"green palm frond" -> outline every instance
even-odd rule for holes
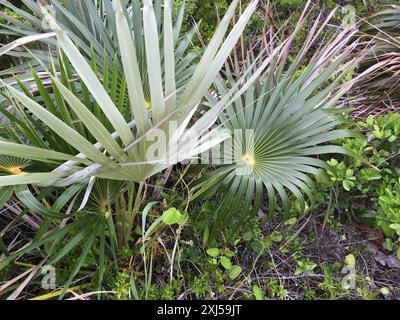
[[[269,214],[275,213],[278,200],[283,206],[283,211],[287,213],[291,210],[289,198],[294,194],[304,212],[306,204],[304,193],[312,200],[312,176],[318,175],[321,169],[327,165],[318,157],[323,154],[346,153],[344,149],[328,143],[337,139],[353,136],[353,131],[335,129],[341,122],[337,114],[341,110],[334,108],[340,99],[351,87],[352,83],[340,84],[343,78],[356,64],[351,54],[355,47],[347,45],[357,30],[349,29],[337,32],[332,40],[313,55],[309,61],[304,60],[311,46],[316,42],[319,19],[317,19],[304,45],[299,51],[292,63],[288,63],[287,58],[292,45],[294,35],[285,42],[269,67],[263,74],[249,73],[248,78],[256,76],[257,80],[253,86],[240,85],[236,91],[241,97],[228,105],[219,116],[220,125],[230,130],[233,136],[238,129],[239,135],[234,139],[233,164],[222,167],[201,180],[194,188],[196,198],[210,195],[208,189],[216,191],[216,184],[222,187],[223,199],[219,207],[217,221],[223,225],[233,220],[238,227],[242,223],[232,216],[236,212],[241,211],[240,219],[246,219],[247,215],[260,208],[265,193],[269,197]],[[216,87],[222,95],[235,85],[235,74],[242,74],[237,64],[233,73],[228,66],[224,76],[226,80],[217,82]],[[217,103],[210,95],[209,104],[213,106]],[[247,68],[251,65],[251,59],[247,60]],[[299,20],[299,27],[305,21]]]
[[[46,16],[56,35],[58,44],[63,52],[63,63],[61,67],[70,65],[74,71],[73,78],[78,78],[84,86],[87,98],[82,100],[70,78],[63,79],[63,74],[72,72],[61,71],[61,78],[55,71],[57,66],[51,63],[51,79],[54,92],[54,102],[47,96],[40,81],[35,81],[44,104],[25,89],[21,92],[8,84],[4,84],[15,109],[26,115],[34,115],[36,127],[44,132],[40,134],[26,130],[37,142],[35,160],[41,161],[67,159],[72,157],[65,150],[81,152],[74,160],[66,162],[52,171],[28,174],[20,179],[0,178],[0,185],[24,184],[24,180],[40,186],[57,186],[64,187],[87,180],[91,177],[127,181],[143,181],[174,164],[196,156],[199,152],[207,150],[218,144],[229,136],[227,132],[218,128],[205,132],[195,144],[187,139],[185,131],[198,105],[215,79],[220,69],[231,52],[257,5],[257,1],[252,1],[225,39],[226,33],[239,1],[234,1],[221,23],[198,65],[189,78],[182,85],[177,78],[175,53],[185,49],[178,44],[172,23],[170,1],[164,2],[163,29],[159,28],[156,17],[156,12],[151,1],[144,1],[143,15],[141,19],[143,31],[138,44],[135,34],[136,29],[132,30],[128,9],[118,0],[113,1],[115,23],[114,38],[117,42],[129,99],[123,101],[127,106],[127,112],[122,113],[104,84],[65,30],[61,22],[54,20],[50,14]],[[156,129],[162,130],[166,136],[167,147],[161,160],[149,161],[147,154],[150,143],[145,140]],[[15,156],[27,155],[21,142],[0,142],[0,153],[8,152]],[[63,150],[54,150],[48,145],[43,146],[42,134],[47,134],[49,139],[63,140]],[[141,71],[143,60],[148,75],[151,106],[149,111]],[[216,118],[206,113],[198,121],[201,130],[211,128]],[[145,51],[144,59],[140,59],[139,45]],[[182,56],[181,60],[192,60],[191,53]],[[162,160],[176,154],[177,158],[167,162]],[[176,127],[169,131],[171,122],[176,123]],[[89,104],[89,100],[95,103],[96,111]],[[218,137],[210,142],[209,136]],[[75,125],[73,118],[78,120],[79,125]],[[87,138],[88,134],[97,142]],[[47,152],[46,148],[58,153]]]

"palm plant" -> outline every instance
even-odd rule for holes
[[[172,164],[147,164],[144,136],[153,128],[166,128],[165,122],[175,120],[178,127],[168,133],[171,140],[169,144],[178,143],[178,149],[188,151],[184,153],[180,152],[176,163],[189,158],[199,153],[197,149],[209,148],[203,144],[189,148],[181,136],[200,100],[212,82],[256,6],[256,1],[251,4],[224,43],[220,51],[218,49],[234,12],[235,2],[231,7],[197,69],[185,87],[178,88],[175,79],[175,62],[173,48],[172,20],[168,2],[165,6],[165,25],[164,36],[165,66],[161,68],[157,28],[153,10],[150,2],[145,3],[144,20],[146,55],[151,97],[151,101],[146,101],[133,39],[122,7],[119,1],[114,1],[116,8],[117,26],[121,55],[125,72],[130,104],[130,116],[133,122],[128,123],[116,106],[93,70],[67,35],[49,15],[48,19],[53,23],[59,44],[80,78],[115,131],[117,137],[121,139],[124,147],[119,146],[116,139],[76,96],[71,85],[65,85],[53,74],[52,78],[59,94],[100,144],[96,147],[51,112],[43,107],[28,95],[20,92],[10,85],[4,84],[17,110],[21,104],[37,117],[60,137],[67,137],[72,148],[82,152],[78,157],[53,154],[55,160],[74,160],[74,163],[69,162],[48,173],[32,173],[15,177],[2,177],[0,182],[1,186],[20,185],[26,182],[43,186],[55,185],[65,187],[81,181],[92,175],[102,178],[129,181],[143,181]],[[4,151],[17,156],[26,156],[26,152],[32,148],[2,141]],[[44,160],[52,157],[46,157],[47,150],[33,149],[39,153],[35,160]],[[209,117],[203,121],[208,124],[201,129],[211,128],[213,118]],[[103,148],[107,151],[105,155],[98,151]],[[206,64],[211,66],[210,70],[203,68]],[[133,152],[135,148],[145,152]],[[83,164],[80,169],[76,164]],[[219,140],[225,139],[223,134]]]
[[[282,45],[279,54],[275,55],[268,70],[260,75],[258,72],[250,73],[247,77],[257,79],[251,88],[244,85],[238,87],[235,92],[240,98],[222,108],[219,117],[220,125],[230,130],[232,135],[239,129],[243,132],[248,130],[249,134],[235,137],[235,145],[242,145],[234,150],[234,160],[232,164],[223,166],[199,180],[193,188],[194,199],[208,197],[218,191],[224,196],[219,206],[215,225],[219,232],[225,230],[227,236],[234,235],[236,230],[244,223],[251,213],[257,212],[261,206],[265,191],[268,196],[270,218],[275,211],[277,204],[281,202],[283,211],[288,214],[291,208],[290,194],[295,196],[303,213],[306,206],[305,193],[311,201],[313,182],[309,175],[316,177],[327,164],[318,157],[323,154],[346,153],[344,149],[337,146],[326,144],[337,139],[353,136],[353,131],[335,129],[342,122],[337,114],[344,111],[338,107],[338,102],[350,89],[357,78],[349,82],[342,80],[356,65],[358,60],[352,55],[357,43],[349,43],[358,30],[352,29],[339,30],[309,58],[310,48],[315,45],[319,35],[328,23],[334,12],[324,21],[318,17],[311,28],[304,44],[296,54],[289,55],[295,37],[304,24],[309,9],[307,5],[294,32]],[[236,61],[232,68],[227,67],[223,81],[216,82],[216,87],[219,93],[223,95],[236,84],[236,75],[243,73]],[[262,42],[272,50],[277,37],[273,35]],[[217,102],[209,95],[208,102],[213,110]],[[248,57],[246,67],[252,65],[252,59]]]
[[[97,1],[73,1],[62,10],[57,1],[52,1],[53,5],[65,14],[56,19],[42,7],[42,12],[57,39],[51,39],[58,53],[44,58],[44,53],[30,52],[37,62],[36,66],[45,73],[47,82],[31,67],[35,89],[16,79],[17,85],[2,81],[8,105],[0,110],[6,120],[0,143],[0,155],[31,160],[33,169],[28,172],[21,167],[7,175],[0,176],[1,200],[6,201],[14,194],[32,211],[43,216],[43,223],[32,243],[11,254],[0,263],[0,270],[16,258],[43,245],[61,239],[72,230],[78,230],[65,247],[54,253],[54,245],[50,247],[51,257],[47,263],[55,264],[81,244],[82,253],[64,288],[64,294],[95,244],[99,242],[99,287],[103,279],[105,267],[105,246],[114,247],[129,242],[136,212],[140,204],[145,180],[167,168],[211,148],[227,138],[230,134],[219,128],[211,128],[217,119],[213,113],[200,114],[193,124],[204,132],[195,143],[189,139],[185,130],[189,125],[197,108],[235,45],[256,7],[258,1],[252,1],[227,36],[227,31],[239,0],[234,0],[196,67],[192,67],[193,53],[185,54],[190,40],[178,42],[179,24],[173,26],[170,0],[165,0],[161,26],[160,13],[154,9],[151,0],[144,0],[143,17],[139,18],[139,0],[127,7],[124,0],[103,0],[99,9],[91,6]],[[85,17],[90,16],[87,25],[98,27],[87,39],[92,48],[86,47],[76,34],[64,29],[65,15],[82,31],[81,24],[76,21],[74,4],[85,5]],[[149,161],[147,155],[152,143],[148,141],[157,128],[166,136],[166,147],[155,161]],[[49,224],[58,219],[64,221],[58,231],[47,233]],[[107,42],[111,45],[103,59],[97,59],[101,52],[96,52],[95,47],[102,48]],[[107,21],[100,24],[95,14],[107,10]],[[57,193],[54,203],[41,202],[46,195]],[[221,98],[221,105],[229,102],[232,92]],[[24,1],[33,10],[37,5],[31,1]],[[93,203],[100,199],[96,211],[93,215]],[[102,61],[103,67],[100,73],[96,61]],[[99,34],[103,42],[97,41],[93,34]],[[111,235],[110,243],[105,239],[108,231]],[[86,214],[72,215],[79,210]],[[52,33],[41,36],[48,38]],[[84,195],[79,194],[86,187]],[[168,162],[163,159],[171,156]],[[33,34],[28,34],[31,41]],[[128,196],[125,203],[125,192]]]

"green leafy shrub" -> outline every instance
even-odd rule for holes
[[[400,238],[400,173],[398,179],[394,178],[388,178],[387,176],[383,183],[379,187],[377,191],[377,206],[378,206],[376,218],[377,220],[377,225],[382,228],[387,236],[391,236],[396,235]]]
[[[400,214],[399,206],[400,200],[400,113],[390,113],[386,115],[375,117],[371,116],[367,119],[350,125],[363,133],[364,137],[347,139],[342,142],[343,147],[362,158],[356,159],[347,158],[337,159],[332,159],[327,162],[329,168],[325,173],[331,182],[327,185],[334,186],[340,184],[345,192],[351,192],[351,198],[343,194],[338,198],[342,199],[342,205],[357,216],[365,219],[384,231],[386,236],[399,236]]]

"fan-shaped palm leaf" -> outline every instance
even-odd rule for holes
[[[287,58],[297,31],[288,39],[271,65],[262,75],[249,74],[249,78],[256,76],[257,80],[254,86],[249,87],[242,85],[235,91],[242,96],[226,107],[219,117],[220,125],[229,129],[234,137],[233,164],[222,167],[201,180],[194,189],[196,198],[210,195],[209,190],[216,191],[216,185],[223,186],[223,200],[219,207],[217,221],[232,221],[233,212],[241,212],[240,219],[245,219],[247,214],[260,207],[264,192],[268,195],[270,215],[274,212],[279,198],[285,212],[289,212],[290,208],[289,198],[292,193],[299,201],[304,211],[305,205],[304,192],[312,199],[311,188],[313,184],[311,177],[318,174],[320,168],[325,167],[325,162],[319,159],[319,155],[330,153],[344,153],[343,148],[325,144],[337,139],[354,135],[348,130],[335,130],[340,121],[334,108],[339,100],[351,87],[353,83],[340,84],[341,79],[356,63],[351,54],[355,46],[348,43],[357,31],[349,29],[337,32],[332,40],[315,53],[308,62],[305,58],[309,48],[316,42],[318,33],[323,29],[317,29],[321,19],[318,18],[311,30],[305,43],[288,67]],[[233,73],[228,66],[224,77],[230,85],[223,81],[217,82],[216,87],[222,95],[236,83],[234,75],[241,73],[237,64]],[[214,107],[217,103],[210,95],[209,104]],[[300,29],[305,20],[300,20],[296,31]],[[235,226],[242,225],[234,218]],[[321,24],[323,28],[328,21]],[[269,43],[272,47],[273,37]],[[248,58],[247,66],[251,65]]]
[[[184,139],[184,132],[197,106],[214,80],[256,7],[257,1],[251,3],[225,40],[223,39],[238,2],[234,0],[193,75],[186,85],[180,88],[173,76],[175,61],[170,2],[165,2],[164,11],[163,46],[158,43],[159,36],[157,22],[151,1],[145,1],[143,13],[143,24],[144,42],[151,99],[151,108],[149,112],[146,107],[145,91],[140,72],[140,61],[135,53],[137,52],[134,34],[129,26],[128,13],[119,0],[114,0],[116,28],[116,32],[129,94],[131,124],[127,121],[118,109],[89,64],[59,23],[48,14],[47,17],[57,36],[58,43],[79,77],[80,77],[116,133],[113,137],[101,122],[73,92],[55,76],[53,80],[64,101],[78,117],[82,124],[95,138],[99,145],[94,145],[68,124],[29,96],[6,84],[7,89],[17,108],[23,106],[38,118],[52,131],[72,147],[82,153],[76,157],[82,160],[87,165],[78,167],[79,162],[67,162],[50,173],[28,174],[23,177],[32,184],[62,186],[66,186],[83,181],[92,176],[110,179],[130,181],[142,181],[176,163],[195,156],[203,150],[207,150],[227,138],[227,133],[218,129],[212,130],[200,138],[197,144]],[[173,162],[157,161],[151,163],[147,157],[147,151],[149,144],[146,139],[155,128],[163,130],[167,138],[167,157],[171,152],[177,155]],[[23,184],[24,178],[12,181],[6,177],[0,177],[0,185]],[[200,129],[210,128],[215,119],[206,114],[201,121],[206,125]],[[24,146],[19,149],[17,145],[7,142],[7,146],[12,146],[15,156],[20,156]],[[164,51],[164,67],[160,62],[160,51]],[[171,121],[176,121],[176,128],[168,131]],[[207,138],[212,135],[218,135],[211,144]],[[116,138],[121,139],[121,144],[117,143]]]

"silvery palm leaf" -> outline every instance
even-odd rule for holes
[[[342,105],[338,102],[352,86],[355,80],[342,84],[342,79],[358,62],[352,56],[356,43],[349,44],[357,30],[352,29],[340,30],[335,33],[334,37],[308,58],[309,50],[318,39],[318,35],[328,22],[330,17],[321,24],[320,17],[315,21],[303,46],[296,52],[292,52],[293,39],[304,23],[307,11],[304,11],[296,29],[279,50],[279,54],[275,55],[271,64],[262,74],[250,73],[248,77],[258,77],[254,85],[250,87],[241,84],[236,91],[242,97],[224,107],[219,116],[220,126],[229,129],[234,139],[232,153],[232,163],[221,166],[199,181],[193,190],[195,199],[210,196],[216,192],[220,186],[223,197],[216,219],[223,227],[231,220],[238,228],[250,214],[259,209],[265,196],[269,199],[269,215],[274,214],[278,203],[282,204],[282,211],[288,213],[291,208],[290,196],[297,198],[303,211],[306,205],[304,193],[312,200],[312,176],[316,176],[327,165],[318,157],[323,154],[346,153],[344,149],[329,143],[337,139],[354,135],[352,131],[335,129],[341,122],[337,114],[340,110],[333,108]],[[218,92],[223,95],[236,84],[236,74],[241,74],[240,66],[234,63],[233,70],[228,66],[223,77],[227,80],[215,82]],[[274,37],[263,41],[272,48],[276,47]],[[208,101],[212,109],[217,103],[210,94]],[[289,53],[294,56],[293,63],[287,60]],[[252,59],[248,58],[247,67],[252,64]],[[225,160],[227,150],[221,155]],[[237,217],[234,212],[241,212]]]
[[[51,172],[39,172],[0,178],[0,186],[35,184],[41,186],[67,186],[84,181],[91,177],[130,181],[143,181],[166,168],[181,161],[188,159],[218,144],[228,137],[226,130],[212,129],[202,134],[195,144],[185,138],[185,131],[198,105],[215,79],[220,69],[231,52],[257,5],[257,1],[252,1],[228,35],[225,36],[238,1],[232,3],[192,76],[183,84],[177,84],[176,75],[175,45],[170,2],[165,0],[162,33],[163,43],[159,42],[160,35],[154,9],[150,0],[144,1],[143,14],[143,26],[145,58],[150,97],[146,100],[145,89],[140,72],[141,68],[135,41],[135,35],[130,26],[126,9],[119,0],[114,0],[115,20],[115,31],[128,91],[128,99],[129,120],[120,112],[85,57],[63,29],[61,24],[44,10],[49,23],[56,35],[57,43],[76,73],[83,82],[115,133],[110,132],[79,98],[69,86],[63,84],[55,73],[52,78],[65,103],[77,115],[80,122],[98,142],[94,145],[76,130],[30,96],[8,84],[4,84],[16,109],[21,108],[27,110],[36,117],[51,131],[81,153],[74,156],[57,151],[6,141],[0,142],[0,153],[42,161],[55,160],[68,161]],[[161,160],[148,159],[147,155],[151,142],[147,141],[156,129],[164,133],[166,138],[166,152],[169,156],[161,157]],[[202,124],[199,131],[210,128],[217,118],[207,113],[196,121]],[[210,142],[209,136],[216,137]],[[161,57],[163,51],[163,64]]]

